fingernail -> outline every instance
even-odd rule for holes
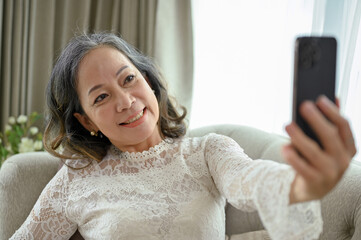
[[[314,110],[313,105],[310,101],[306,101],[304,104],[303,109],[304,107],[304,110],[311,112]]]
[[[291,124],[288,124],[285,128],[288,134],[290,134],[294,131],[294,127],[292,122]]]
[[[324,95],[322,95],[319,97],[319,101],[324,104],[328,106],[331,106],[332,102]]]

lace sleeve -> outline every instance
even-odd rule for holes
[[[18,240],[21,239],[68,239],[73,235],[77,228],[77,225],[71,222],[65,215],[65,207],[67,196],[67,190],[68,182],[66,172],[66,167],[63,167],[47,185],[42,192],[40,196],[26,220],[10,239]]]
[[[216,185],[220,192],[228,201],[231,204],[237,208],[246,211],[257,210],[264,225],[272,239],[282,240],[285,239],[317,239],[322,230],[322,219],[320,209],[320,201],[313,201],[297,204],[289,205],[289,194],[291,184],[295,176],[295,172],[290,166],[267,160],[258,160],[254,161],[247,156],[236,142],[229,137],[212,134],[207,139],[205,150],[205,157],[207,161],[210,172]]]

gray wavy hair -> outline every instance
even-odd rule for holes
[[[78,68],[80,63],[86,54],[93,49],[102,46],[107,46],[112,47],[118,50],[127,57],[142,74],[147,77],[153,90],[154,90],[159,106],[159,116],[158,127],[162,137],[177,138],[186,134],[186,126],[184,121],[186,114],[186,109],[182,106],[178,107],[183,110],[182,114],[178,113],[175,101],[168,94],[166,87],[159,69],[150,58],[144,55],[120,37],[111,33],[96,33],[92,34],[84,34],[74,37],[63,50],[55,63],[46,91],[46,101],[47,107],[45,115],[45,121],[46,127],[43,140],[44,146],[47,151],[52,154],[63,159],[76,158],[69,155],[76,154],[80,159],[85,157],[99,161],[104,157],[111,143],[105,136],[101,138],[90,135],[88,131],[83,127],[73,115],[75,113],[84,114],[76,89],[77,85]],[[58,150],[61,145],[69,154],[59,153]]]

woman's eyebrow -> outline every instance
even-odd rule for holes
[[[126,65],[122,67],[116,72],[116,76],[120,74],[125,68],[128,68],[128,66]]]
[[[91,88],[88,92],[88,97],[90,94],[90,93],[102,87],[103,85],[104,84],[101,84],[97,85]]]
[[[97,85],[91,88],[88,92],[88,97],[90,94],[90,93],[102,87],[103,85],[104,84],[101,84]],[[128,66],[126,65],[124,66],[123,66],[116,72],[116,76],[120,74],[124,69],[128,68]]]

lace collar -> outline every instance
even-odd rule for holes
[[[110,147],[107,156],[115,158],[119,158],[127,160],[145,160],[150,158],[151,157],[159,156],[163,152],[169,150],[171,147],[176,141],[175,139],[169,138],[165,138],[158,144],[152,147],[147,150],[140,152],[129,152],[127,151],[123,152],[116,147],[117,146],[111,145]]]

